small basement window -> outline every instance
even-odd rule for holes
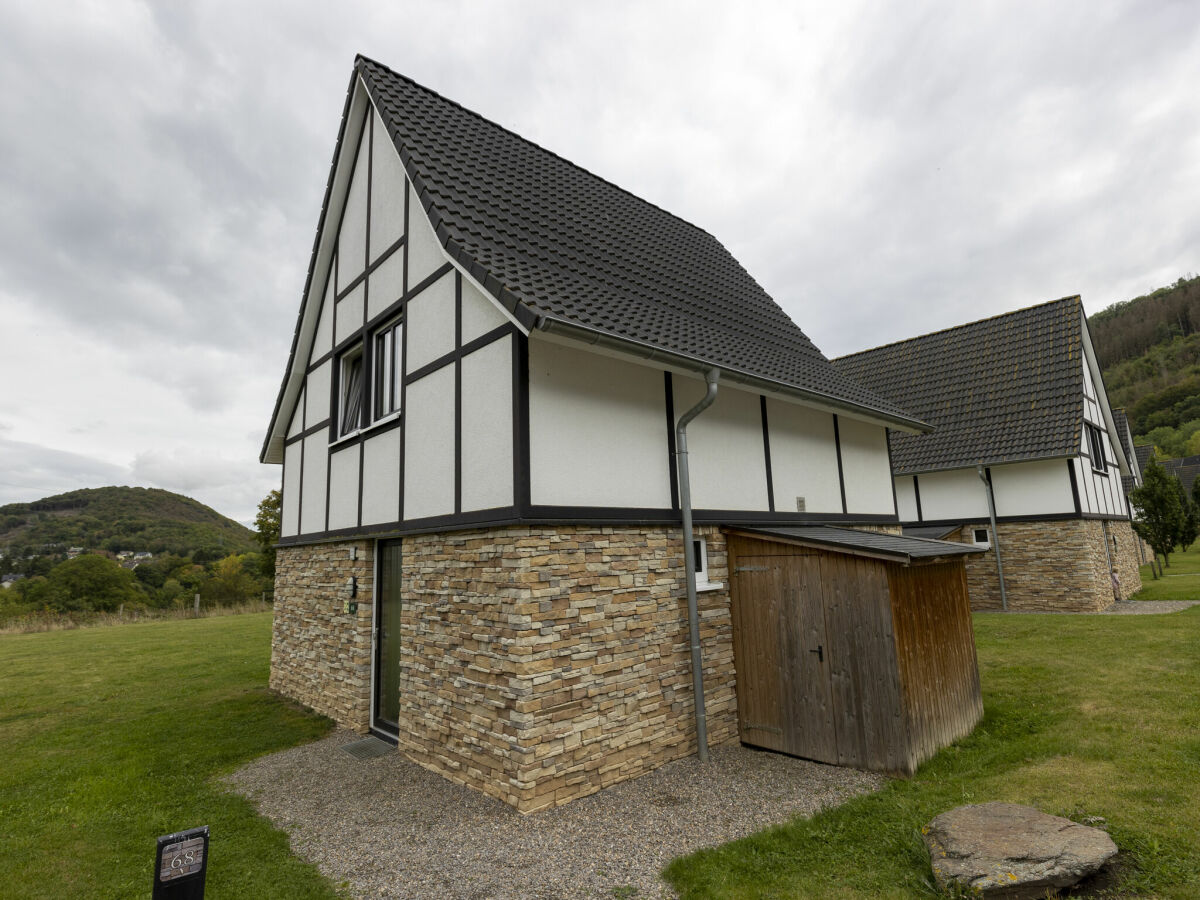
[[[973,530],[973,544],[981,546],[990,546],[990,537],[987,529],[983,528],[977,528]]]
[[[705,538],[695,538],[693,542],[693,548],[695,564],[696,587],[698,591],[717,590],[724,586],[720,583],[713,583],[709,581],[709,573],[707,551],[707,543]]]

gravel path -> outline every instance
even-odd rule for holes
[[[504,804],[424,770],[394,752],[360,762],[339,748],[361,736],[341,730],[322,740],[258,759],[229,777],[232,788],[252,799],[263,814],[290,834],[293,849],[336,882],[348,881],[356,898],[483,898],[674,897],[657,874],[670,859],[706,846],[717,845],[881,787],[884,777],[734,746],[715,748],[705,769],[693,758],[675,761],[647,775],[555,809],[523,817]]]
[[[1116,602],[1100,614],[1117,615],[1155,614],[1176,612],[1200,604],[1200,600],[1168,601],[1134,601]]]
[[[1166,601],[1126,601],[1112,603],[1107,609],[1096,612],[1073,612],[1053,610],[1015,610],[1010,613],[994,610],[980,611],[974,614],[1019,615],[1132,615],[1161,614],[1177,612],[1200,604],[1200,600]]]

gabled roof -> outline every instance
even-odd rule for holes
[[[1122,448],[1127,459],[1130,463],[1131,474],[1122,476],[1121,480],[1126,497],[1132,489],[1138,486],[1141,476],[1141,467],[1135,454],[1132,442],[1132,435],[1127,416],[1123,408],[1114,408],[1112,411],[1113,419]]]
[[[937,428],[931,435],[892,434],[890,438],[895,475],[994,463],[1073,456],[1080,452],[1083,415],[1083,315],[1080,297],[1072,296],[833,360],[840,372],[908,409]]]
[[[528,329],[564,326],[693,362],[697,369],[717,367],[735,379],[740,375],[901,428],[919,429],[927,427],[902,409],[838,373],[801,330],[713,236],[370,59],[357,57],[343,133],[359,78],[383,122],[445,253]],[[301,352],[295,341],[289,371]],[[313,264],[305,297],[313,290]],[[331,206],[332,172],[325,207]]]

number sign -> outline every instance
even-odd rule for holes
[[[158,838],[153,895],[153,900],[202,900],[207,866],[209,835],[208,825]]]

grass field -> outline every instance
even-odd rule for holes
[[[1200,897],[1200,734],[1200,607],[1169,615],[1100,617],[980,614],[975,617],[986,717],[971,736],[939,754],[911,779],[892,781],[884,790],[825,813],[675,861],[666,874],[684,898],[819,897],[917,897],[930,896],[928,858],[917,831],[936,814],[961,804],[1000,800],[1030,804],[1048,812],[1077,819],[1086,815],[1104,816],[1123,855],[1121,896]]]
[[[256,756],[314,739],[328,730],[330,723],[292,708],[267,692],[271,617],[260,614],[0,637],[0,745],[5,749],[0,774],[0,898],[148,898],[157,836],[204,824],[211,825],[209,898],[331,898],[338,894],[317,872],[291,855],[285,835],[273,829],[246,801],[224,792],[213,778]]]
[[[1140,571],[1143,587],[1132,599],[1139,600],[1191,600],[1200,599],[1200,542],[1196,542],[1187,552],[1177,551],[1170,556],[1170,566],[1164,568],[1164,577],[1155,579],[1149,565],[1140,566]]]

